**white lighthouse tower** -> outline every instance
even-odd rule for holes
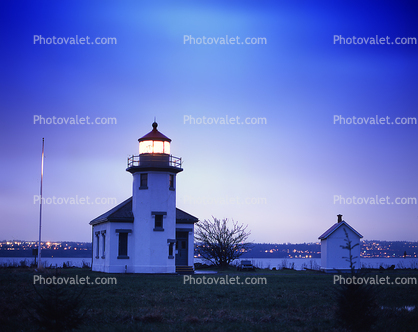
[[[115,207],[91,221],[93,250],[92,265],[92,270],[110,273],[193,273],[194,267],[194,223],[199,222],[197,218],[176,207],[176,174],[182,171],[181,159],[170,155],[170,146],[171,140],[156,129],[158,125],[155,121],[152,125],[153,130],[139,139],[139,155],[128,158],[128,166],[126,170],[133,175],[133,195]]]
[[[155,121],[152,125],[153,130],[139,139],[139,155],[128,158],[128,170],[133,176],[133,187],[132,210],[135,222],[135,231],[133,235],[135,244],[133,273],[172,273],[176,272],[175,261],[176,227],[176,175],[183,170],[181,166],[181,159],[170,155],[170,139],[157,130],[158,125]]]

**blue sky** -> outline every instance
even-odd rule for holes
[[[333,197],[363,197],[418,198],[417,153],[418,125],[334,125],[334,115],[362,117],[418,118],[418,45],[334,45],[333,36],[375,38],[418,37],[416,18],[418,7],[413,1],[388,2],[384,1],[317,2],[307,1],[134,1],[121,3],[114,1],[1,1],[0,6],[1,29],[0,102],[2,115],[0,123],[0,147],[3,158],[0,180],[0,239],[36,240],[38,236],[39,205],[34,203],[34,196],[39,195],[41,142],[45,136],[44,197],[70,198],[75,197],[110,198],[119,203],[132,194],[132,175],[125,171],[127,156],[138,153],[138,138],[149,132],[155,115],[161,132],[172,139],[171,153],[184,159],[184,170],[177,178],[177,206],[201,219],[227,217],[249,225],[254,242],[313,242],[335,222],[339,213],[367,239],[396,240],[417,240],[418,204],[338,204]],[[44,204],[43,239],[91,241],[90,220],[110,209],[115,204]],[[34,35],[45,37],[115,37],[117,45],[34,45]],[[268,41],[266,45],[192,45],[182,42],[185,35],[197,37],[263,37]],[[63,117],[117,118],[117,125],[34,125],[35,115]],[[184,116],[214,118],[266,118],[266,124],[246,125],[201,125],[185,123]]]

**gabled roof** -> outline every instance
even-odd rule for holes
[[[176,223],[195,223],[199,221],[198,218],[195,217],[178,208],[176,208]]]
[[[94,225],[105,222],[133,222],[134,220],[132,209],[132,197],[129,198],[110,210],[96,218],[90,221],[90,225]]]
[[[92,220],[89,224],[93,226],[101,223],[108,222],[134,222],[134,217],[132,211],[132,197],[129,198],[110,210],[96,218]],[[176,209],[176,223],[195,223],[199,221],[197,218],[177,208]]]
[[[339,228],[342,226],[346,226],[348,228],[358,236],[361,238],[363,238],[363,236],[359,233],[347,223],[345,221],[339,222],[336,223],[332,226],[324,233],[317,239],[325,239],[327,238]]]
[[[158,124],[155,122],[152,124],[153,130],[139,139],[138,140],[139,142],[151,140],[156,141],[166,141],[171,142],[171,139],[164,135],[160,132],[157,129]]]

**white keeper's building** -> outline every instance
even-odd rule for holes
[[[350,264],[347,260],[349,253],[347,249],[341,248],[346,246],[347,244],[345,240],[346,236],[345,231],[347,232],[349,238],[352,242],[352,246],[359,244],[352,249],[352,257],[358,257],[353,259],[355,269],[361,269],[360,256],[361,245],[360,240],[363,236],[359,233],[345,221],[342,219],[342,215],[340,213],[338,216],[337,222],[318,238],[321,240],[321,269],[327,272],[350,271]]]

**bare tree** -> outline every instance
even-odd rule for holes
[[[238,224],[238,222],[232,220],[232,225],[228,228],[228,219],[221,220],[213,217],[213,221],[207,220],[200,221],[195,232],[195,240],[200,243],[199,252],[202,258],[206,259],[219,266],[227,266],[235,259],[239,258],[251,245],[247,240],[251,233],[247,229],[248,225]]]
[[[354,272],[356,261],[353,260],[358,258],[358,256],[353,256],[352,253],[352,249],[359,245],[359,243],[357,243],[354,245],[352,245],[352,240],[350,240],[348,233],[345,228],[343,228],[345,235],[346,239],[345,237],[346,246],[340,245],[341,248],[349,250],[348,251],[348,257],[341,257],[346,259],[346,261],[350,263],[350,268],[353,275]]]

